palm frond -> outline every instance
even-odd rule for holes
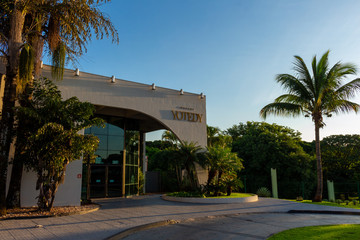
[[[56,79],[57,80],[62,80],[63,78],[64,69],[66,56],[66,48],[65,44],[61,42],[52,54],[52,77]]]
[[[20,93],[25,89],[26,84],[32,80],[34,63],[34,55],[32,47],[28,44],[25,44],[22,49],[20,54],[19,73],[19,80],[17,84],[17,92]]]
[[[310,92],[314,92],[314,87],[310,73],[303,59],[299,56],[295,56],[294,69],[298,74],[299,72],[299,78],[298,78],[306,87]]]
[[[337,113],[335,114],[344,113],[348,113],[352,111],[353,111],[356,113],[359,111],[360,107],[360,105],[356,103],[346,100],[340,99],[342,100],[333,101],[332,106],[332,108],[328,108],[326,113]]]
[[[338,89],[336,90],[335,94],[340,96],[343,98],[350,98],[355,96],[356,92],[360,90],[360,78],[357,78],[346,84],[342,86]]]
[[[282,85],[290,94],[294,94],[302,97],[307,99],[311,99],[312,97],[311,93],[305,85],[295,77],[291,75],[287,74],[280,74],[276,76],[276,81]]]
[[[275,103],[271,103],[262,108],[260,112],[260,117],[264,119],[270,114],[276,115],[287,116],[296,116],[300,115],[303,111],[302,106],[297,104],[280,102],[273,102]]]

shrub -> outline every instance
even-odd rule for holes
[[[337,199],[336,202],[336,203],[340,205],[343,201],[341,199]]]
[[[271,193],[266,187],[262,187],[258,189],[256,193],[259,197],[271,197]]]
[[[167,194],[168,196],[179,197],[196,197],[205,198],[206,196],[200,192],[175,192]]]

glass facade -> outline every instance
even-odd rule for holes
[[[139,133],[138,131],[134,131],[128,130],[130,131],[126,131],[126,150],[125,173],[125,189],[126,194],[131,195],[136,194],[138,190],[138,186],[139,178],[138,180],[139,158],[139,147],[140,143],[139,142],[140,138]]]
[[[87,194],[87,198],[106,197],[115,197],[138,194],[138,178],[140,150],[140,133],[136,130],[126,130],[126,124],[122,121],[117,121],[116,125],[115,124],[106,123],[104,128],[92,127],[85,130],[85,134],[92,134],[98,137],[100,141],[99,146],[95,154],[96,155],[95,160],[93,163],[86,162],[83,167],[83,199]]]

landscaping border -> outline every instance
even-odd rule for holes
[[[164,193],[161,197],[163,200],[180,202],[193,203],[199,203],[210,204],[215,203],[213,204],[230,203],[239,203],[254,202],[258,201],[258,196],[254,194],[254,195],[249,197],[233,198],[205,198],[185,197],[179,197],[169,196],[165,194]]]

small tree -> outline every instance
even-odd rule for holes
[[[199,162],[199,156],[202,148],[195,143],[191,142],[189,143],[185,141],[185,142],[181,143],[178,148],[176,152],[177,154],[177,161],[179,165],[179,169],[185,168],[186,171],[188,176],[187,181],[188,179],[189,183],[191,190],[195,190],[198,186],[198,183],[195,164]]]
[[[81,158],[83,153],[93,155],[98,145],[98,138],[92,135],[83,135],[78,132],[82,129],[101,124],[102,120],[97,118],[91,119],[95,109],[93,105],[85,102],[81,102],[75,97],[65,100],[61,100],[61,95],[56,86],[50,81],[45,79],[40,81],[35,81],[34,86],[31,90],[33,94],[33,98],[29,100],[28,107],[20,107],[16,110],[18,119],[27,119],[25,126],[19,126],[27,137],[18,141],[17,144],[21,144],[22,149],[22,153],[20,157],[25,163],[28,169],[32,169],[37,173],[38,177],[36,189],[40,191],[38,198],[38,205],[40,209],[47,210],[51,210],[58,187],[64,180],[66,167],[71,161]]]
[[[227,147],[219,146],[215,146],[213,147],[209,147],[206,155],[207,157],[207,164],[209,168],[208,173],[208,180],[207,184],[208,194],[210,194],[210,189],[213,185],[214,191],[214,195],[217,196],[219,195],[222,189],[220,188],[224,187],[226,192],[230,195],[233,187],[240,186],[243,184],[239,181],[237,176],[237,172],[243,169],[242,159],[239,158],[236,153],[231,152],[231,148]]]
[[[66,167],[72,161],[81,158],[83,153],[90,154],[94,154],[95,151],[98,145],[98,138],[92,135],[83,135],[78,133],[78,129],[65,130],[61,124],[53,123],[47,123],[28,139],[29,143],[27,147],[27,155],[32,161],[29,165],[37,174],[38,177],[36,185],[36,190],[39,190],[38,203],[39,209],[44,210],[51,210],[59,184],[64,182]]]

